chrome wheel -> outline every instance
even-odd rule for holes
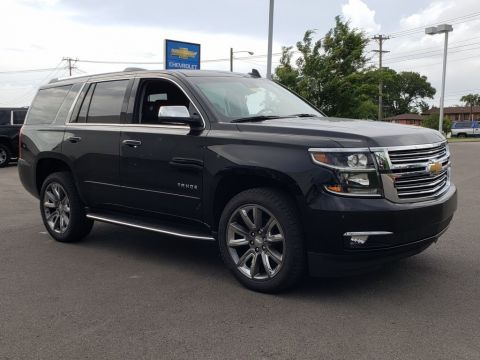
[[[242,274],[251,279],[256,279],[260,280],[272,278],[277,275],[281,268],[284,260],[285,250],[285,239],[283,230],[277,219],[266,208],[256,205],[244,205],[234,211],[228,223],[226,240],[229,253],[237,268]]]
[[[7,160],[7,153],[5,149],[1,148],[0,149],[0,165],[3,165]]]
[[[49,184],[45,190],[43,201],[43,208],[46,221],[50,229],[56,233],[61,234],[65,233],[67,231],[70,221],[70,201],[64,188],[59,183],[53,182]]]

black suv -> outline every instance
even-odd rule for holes
[[[34,99],[21,133],[20,178],[26,189],[40,200],[41,215],[48,232],[58,241],[70,242],[82,239],[89,233],[95,220],[181,237],[217,242],[224,261],[241,283],[254,290],[269,292],[284,289],[296,283],[306,270],[315,275],[353,274],[375,268],[387,261],[416,254],[427,248],[447,229],[457,205],[456,187],[450,182],[450,153],[444,137],[434,130],[370,121],[330,118],[296,95],[272,81],[249,75],[209,71],[126,71],[57,81],[42,87]]]
[[[10,161],[17,158],[19,145],[19,135],[20,129],[23,124],[27,112],[27,108],[0,108],[0,168],[7,166]]]

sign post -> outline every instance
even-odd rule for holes
[[[201,53],[200,48],[201,48],[200,44],[179,41],[166,39],[165,42],[165,69],[200,70],[200,55]]]

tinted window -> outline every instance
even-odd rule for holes
[[[56,122],[59,123],[65,123],[67,116],[72,105],[76,97],[82,86],[82,85],[83,84],[79,83],[73,85],[68,94],[65,98],[57,114]]]
[[[27,111],[28,110],[14,110],[13,113],[13,124],[16,125],[22,125],[24,122]]]
[[[61,105],[68,93],[72,85],[65,86],[40,90],[35,98],[30,110],[28,118],[26,120],[26,124],[49,124],[53,122]]]
[[[119,81],[103,82],[96,84],[90,104],[87,119],[87,123],[120,123],[120,116],[128,83],[128,80],[123,80]]]
[[[88,88],[88,90],[83,100],[76,122],[81,123],[85,123],[86,121],[88,110],[91,100],[94,88],[95,88],[95,84],[90,84]]]
[[[0,110],[0,125],[9,125],[11,120],[11,111],[9,110]]]
[[[462,129],[471,128],[472,126],[472,122],[468,121],[462,121],[464,122],[459,122],[455,123],[454,129]]]

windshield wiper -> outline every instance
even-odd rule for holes
[[[276,119],[285,118],[284,116],[274,115],[260,115],[256,116],[253,116],[249,117],[239,118],[231,120],[231,123],[236,123],[255,122],[260,122],[266,120]]]
[[[289,116],[291,117],[318,117],[318,115],[314,114],[304,113],[301,113],[297,114],[293,114]]]

